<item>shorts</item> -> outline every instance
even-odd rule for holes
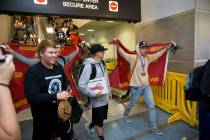
[[[103,127],[103,123],[105,119],[106,120],[107,119],[108,111],[108,103],[107,105],[100,107],[92,108],[92,124],[93,124],[99,127]]]

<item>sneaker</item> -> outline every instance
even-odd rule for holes
[[[131,123],[132,121],[128,116],[124,116],[124,120],[128,123]]]
[[[160,130],[152,128],[153,129],[150,129],[151,132],[156,134],[157,135],[162,136],[163,134]]]
[[[87,124],[86,122],[85,127],[90,137],[92,137],[94,132],[94,131],[95,130],[90,128],[90,124],[88,122]]]

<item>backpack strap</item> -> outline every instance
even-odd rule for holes
[[[101,60],[101,61],[105,68],[106,68],[106,65],[104,60]]]
[[[90,80],[95,79],[96,75],[96,65],[95,64],[91,64],[92,70],[91,77],[90,75]]]
[[[96,65],[95,64],[91,64],[92,70],[91,77],[90,75],[90,80],[95,79],[97,71],[96,70]],[[105,62],[103,60],[101,61],[104,66],[105,67],[106,67]]]
[[[91,73],[89,81],[90,80],[91,80],[95,78],[96,76],[96,68],[95,64],[91,64],[92,73]],[[79,76],[80,77],[84,69],[85,65],[83,64],[80,69]]]
[[[79,76],[80,78],[81,76],[81,75],[84,69],[85,65],[84,64],[80,67]]]
[[[91,64],[92,73],[91,73],[89,81],[90,80],[91,80],[95,79],[97,71],[96,70],[96,65],[95,64]],[[79,78],[80,77],[84,69],[85,65],[81,65],[83,66],[80,68]],[[104,66],[106,67],[105,62],[103,60],[101,61]]]

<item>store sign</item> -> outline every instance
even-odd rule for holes
[[[140,5],[140,0],[131,0],[133,1],[125,0],[1,0],[0,9],[0,14],[3,13],[7,13],[11,14],[15,13],[15,14],[19,13],[48,15],[57,15],[70,16],[74,18],[79,18],[100,19],[101,19],[124,20],[137,22],[141,20]]]

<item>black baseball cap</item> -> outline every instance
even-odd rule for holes
[[[141,48],[145,48],[149,47],[147,42],[145,41],[140,41],[138,45],[140,49]]]
[[[109,49],[103,47],[102,45],[98,44],[93,44],[95,45],[91,45],[90,52],[92,54],[96,54],[98,52],[103,52]]]

